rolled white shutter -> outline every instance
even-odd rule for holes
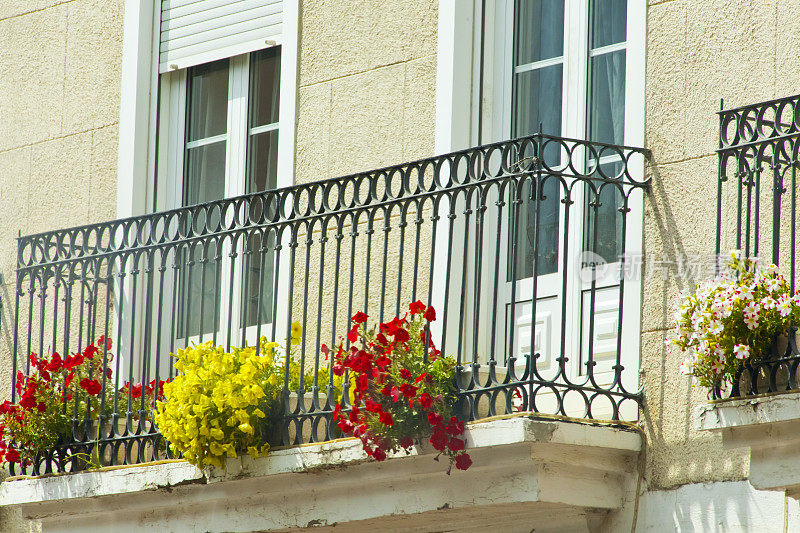
[[[282,31],[283,0],[161,0],[161,15],[159,72],[163,73],[172,70],[180,69],[264,48],[272,41],[279,42]]]

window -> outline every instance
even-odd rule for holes
[[[536,133],[620,145],[642,145],[643,112],[644,9],[638,0],[488,0],[474,3],[476,14],[485,5],[484,49],[474,59],[474,66],[483,59],[483,80],[481,105],[475,105],[481,116],[472,125],[482,129],[481,142],[497,141]],[[522,363],[524,353],[539,352],[538,367],[545,370],[561,352],[572,360],[572,373],[581,373],[580,352],[585,360],[589,343],[601,372],[604,362],[616,359],[620,285],[619,270],[609,266],[599,276],[590,267],[598,262],[615,264],[624,249],[629,253],[641,247],[640,203],[636,198],[627,205],[635,212],[623,225],[620,209],[625,200],[617,188],[596,183],[594,188],[582,185],[569,194],[573,204],[566,219],[565,191],[557,178],[544,181],[542,200],[534,202],[530,181],[523,181],[520,197],[525,199],[514,214],[509,210],[498,233],[508,252],[503,264],[507,285],[497,296],[506,308],[506,327],[516,328],[514,346],[496,345],[495,353],[513,354]],[[623,167],[615,155],[600,154],[598,161],[586,154],[585,170],[599,167],[603,176],[614,177]],[[551,168],[565,163],[566,155],[554,142],[542,155]],[[625,291],[626,302],[639,298],[634,291]],[[603,339],[587,342],[591,330]],[[624,303],[635,310],[637,303]]]
[[[277,46],[255,52],[190,67],[182,71],[165,75],[163,81],[168,101],[162,103],[163,116],[169,117],[164,129],[172,142],[162,144],[181,148],[166,153],[167,164],[162,165],[165,196],[162,200],[162,208],[195,205],[234,196],[277,188],[280,104],[281,48]],[[182,249],[178,288],[176,337],[180,339],[216,337],[230,322],[234,331],[272,322],[273,306],[272,284],[276,246],[271,233],[261,242],[262,234],[254,232],[233,251],[242,258],[236,271],[228,271],[231,240],[211,241]]]

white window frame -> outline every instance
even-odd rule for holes
[[[181,185],[183,179],[182,172],[177,174],[179,158],[182,162],[184,146],[174,144],[176,138],[170,128],[164,126],[164,116],[159,114],[161,100],[177,100],[181,110],[185,111],[185,69],[167,73],[170,83],[163,83],[159,70],[160,5],[149,0],[125,0],[120,107],[117,191],[117,218],[124,218],[140,215],[175,206],[175,184]],[[281,46],[281,62],[277,187],[291,186],[294,182],[295,137],[299,35],[299,0],[283,0],[282,34],[265,42],[264,47]],[[288,304],[288,284],[282,284],[274,297],[278,301],[276,320],[278,325],[285,324]],[[145,322],[143,317],[136,316],[138,332],[133,338],[141,340]],[[232,120],[245,121],[241,128],[244,133],[247,117],[245,105],[244,116],[228,117],[230,133]],[[226,178],[226,196],[237,195],[237,188]],[[182,77],[184,86],[182,101],[173,81]],[[121,296],[129,307],[132,295],[127,292]],[[243,170],[246,162],[229,159],[229,164],[240,164]],[[133,354],[141,353],[144,346],[133,346]],[[159,93],[166,84],[170,86],[169,94]],[[127,331],[131,326],[124,324],[115,326]],[[184,124],[181,120],[176,123],[182,132]],[[281,256],[281,264],[287,264],[288,259]],[[230,61],[241,61],[242,55]],[[243,192],[244,180],[239,188]],[[285,245],[282,253],[288,253]]]
[[[490,47],[496,27],[512,33],[513,0],[474,0],[462,3],[458,0],[441,0],[439,6],[439,20],[435,140],[437,153],[444,153],[467,148],[478,144],[478,123],[483,123],[482,144],[507,139],[511,133],[504,130],[510,122],[510,75],[497,80],[495,62],[511,56],[512,50],[507,47],[484,57],[484,87],[480,92],[481,10],[485,4],[483,41]],[[562,137],[586,138],[586,120],[588,73],[588,32],[589,0],[566,0],[565,27],[564,56],[572,59],[572,72],[587,73],[568,78],[563,88]],[[627,0],[627,11],[625,113],[624,145],[644,147],[646,6],[641,0]],[[626,278],[623,303],[622,346],[622,363],[626,369],[624,384],[628,391],[637,389],[641,325],[641,280]],[[629,206],[631,210],[627,216],[626,252],[630,258],[640,259],[643,248],[643,195],[633,194]],[[644,161],[628,166],[634,180],[644,180]],[[508,95],[501,114],[496,112],[496,90]],[[578,315],[571,323],[581,328],[580,305],[570,305]],[[570,242],[582,247],[583,234],[570,234]],[[579,304],[583,294],[575,294],[574,303]],[[576,205],[583,205],[583,197],[576,199]],[[478,115],[480,108],[484,114],[480,122]],[[505,11],[499,7],[507,2]],[[506,43],[513,43],[513,39],[506,39]],[[444,256],[434,261],[445,261]],[[443,255],[445,250],[436,250]]]

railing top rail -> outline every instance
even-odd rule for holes
[[[142,215],[22,236],[18,238],[17,266],[19,271],[50,265],[78,257],[85,259],[137,248],[205,237],[251,227],[251,223],[241,221],[239,217],[249,218],[251,209],[258,210],[264,227],[399,203],[443,194],[467,187],[477,187],[492,181],[537,172],[581,181],[606,182],[629,188],[648,187],[650,176],[638,178],[630,173],[629,164],[634,155],[650,157],[647,149],[538,134],[530,136],[499,142],[344,176],[300,184]],[[220,231],[198,232],[191,228],[180,232],[181,225],[194,224],[198,218],[209,219],[217,217]],[[605,162],[623,163],[622,169],[613,175],[605,175],[602,167]],[[558,164],[548,165],[549,153],[561,154]],[[442,169],[449,173],[442,181]],[[263,213],[274,213],[268,217]]]
[[[800,95],[796,95],[728,109],[724,109],[717,112],[720,123],[719,146],[716,152],[721,155],[727,152],[742,150],[766,144],[779,143],[787,140],[791,141],[800,136]]]

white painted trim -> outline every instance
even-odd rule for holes
[[[145,0],[125,0],[124,33],[121,75],[117,194],[117,218],[123,218],[146,213],[148,192],[152,186],[155,148],[155,132],[154,111],[156,104],[157,71],[154,59],[154,43],[157,39],[158,31],[154,23],[158,18],[152,2]]]
[[[275,122],[277,123],[268,124],[260,126],[250,128],[248,135],[256,135],[262,133],[278,130],[279,128],[279,122]]]
[[[625,50],[627,46],[627,41],[625,42],[617,43],[604,46],[589,50],[589,57],[593,57],[606,54],[612,53],[618,51]]]
[[[541,60],[521,65],[515,66],[514,69],[514,73],[517,74],[539,69],[564,63],[564,55],[555,57]]]
[[[203,146],[227,140],[227,134],[221,134],[216,136],[200,139],[194,141],[190,141],[186,143],[186,148],[189,149]]]

